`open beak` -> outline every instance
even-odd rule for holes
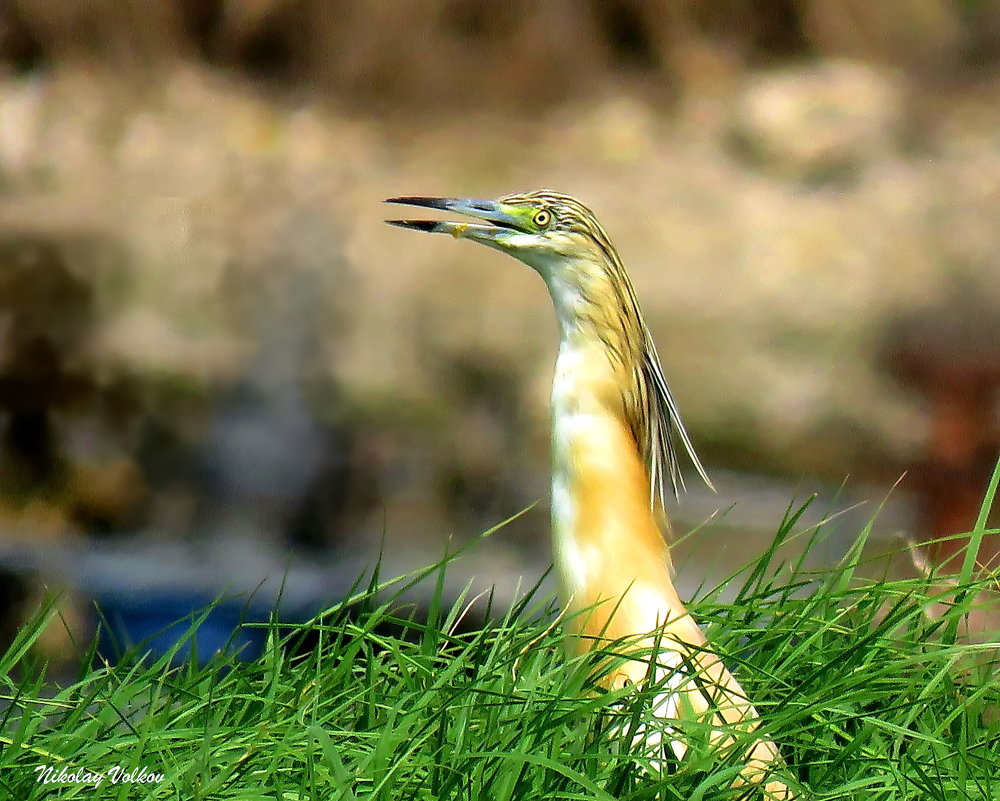
[[[397,197],[388,199],[384,202],[421,207],[452,212],[485,221],[488,225],[447,221],[419,220],[385,220],[388,224],[400,227],[432,233],[446,233],[458,238],[467,238],[487,244],[498,245],[512,234],[522,232],[519,221],[504,210],[499,202],[488,200],[424,197]]]

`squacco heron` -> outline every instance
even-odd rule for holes
[[[558,321],[560,339],[552,393],[552,526],[554,559],[567,603],[570,648],[577,651],[615,641],[630,642],[627,658],[603,676],[603,684],[614,689],[655,679],[665,688],[653,705],[663,725],[644,734],[647,745],[659,750],[664,738],[679,760],[688,748],[671,722],[687,717],[711,724],[715,746],[723,751],[747,742],[739,783],[758,784],[770,800],[795,797],[779,776],[784,764],[774,743],[757,733],[758,715],[738,681],[708,647],[704,635],[683,604],[673,584],[667,545],[660,529],[667,483],[676,497],[683,486],[677,440],[703,481],[712,486],[682,423],[628,275],[614,246],[592,212],[575,198],[549,191],[537,191],[490,200],[398,196],[386,202],[436,209],[476,218],[480,223],[419,220],[389,220],[393,225],[477,242],[515,257],[539,273],[549,290]]]

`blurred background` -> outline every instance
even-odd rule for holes
[[[676,397],[720,494],[694,487],[672,514],[685,537],[675,558],[684,594],[749,560],[770,542],[789,503],[819,493],[804,522],[865,502],[837,519],[810,563],[832,563],[884,501],[871,547],[899,553],[905,543],[959,534],[972,526],[1000,444],[1000,0],[562,0],[485,4],[469,0],[0,0],[0,637],[9,638],[47,588],[60,591],[62,618],[38,647],[70,665],[103,615],[109,656],[222,593],[237,595],[216,628],[223,643],[241,617],[264,619],[280,594],[287,619],[303,618],[339,598],[381,552],[386,576],[421,567],[533,503],[540,503],[469,551],[449,573],[449,594],[496,585],[500,601],[540,577],[548,564],[548,395],[557,333],[545,289],[530,269],[483,248],[385,227],[380,199],[401,194],[489,197],[542,186],[574,194],[593,207],[628,264]],[[936,544],[893,570],[943,564],[961,540]],[[988,537],[979,560],[995,560],[999,543]]]

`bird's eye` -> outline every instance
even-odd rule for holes
[[[536,212],[533,218],[533,222],[537,227],[542,228],[548,226],[551,221],[551,213],[544,209],[543,209]]]

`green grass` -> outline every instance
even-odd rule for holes
[[[570,660],[563,656],[553,601],[532,593],[473,632],[456,633],[470,597],[431,610],[430,620],[413,621],[396,599],[415,581],[437,582],[438,590],[448,559],[415,577],[357,588],[351,599],[293,630],[270,624],[264,655],[248,664],[220,654],[207,665],[141,658],[141,648],[117,666],[92,667],[94,648],[84,649],[81,673],[69,686],[53,686],[31,646],[45,626],[53,623],[53,606],[42,609],[0,661],[0,797],[15,799],[359,799],[490,799],[671,799],[701,801],[741,797],[729,785],[739,765],[697,747],[659,779],[642,772],[620,732],[640,720],[649,691],[634,699],[590,689],[591,658]],[[761,710],[764,728],[781,744],[793,782],[813,799],[1000,799],[1000,692],[993,667],[994,649],[961,641],[961,624],[988,580],[974,580],[971,561],[957,587],[926,579],[896,580],[861,579],[865,529],[841,564],[823,573],[807,573],[799,562],[783,563],[781,545],[791,537],[821,538],[823,528],[798,530],[799,511],[790,511],[768,551],[726,582],[732,602],[721,602],[723,586],[703,593],[692,607]],[[116,765],[164,774],[157,784],[38,784],[35,769],[41,765],[105,772]],[[1000,471],[999,466],[973,539],[981,537]],[[697,744],[699,731],[689,727],[685,734]]]

